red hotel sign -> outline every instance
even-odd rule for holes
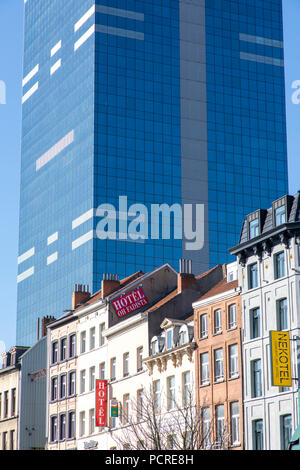
[[[139,288],[117,299],[112,301],[112,303],[118,317],[121,318],[143,307],[149,303],[146,297],[142,288]]]
[[[107,425],[107,380],[101,380],[97,379],[96,382],[96,426],[99,427],[106,427]]]

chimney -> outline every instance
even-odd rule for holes
[[[178,278],[178,282],[177,289],[178,293],[181,293],[183,290],[192,285],[195,284],[196,280],[194,275],[192,272],[192,260],[180,259],[179,263],[180,263]]]
[[[227,264],[223,264],[222,267],[223,279],[226,280],[227,276]]]
[[[56,319],[56,318],[52,316],[47,316],[42,318],[41,331],[41,338],[42,338],[47,335],[47,326],[57,320]]]
[[[77,306],[90,298],[89,285],[75,284],[74,291],[72,295],[72,309],[74,310]]]
[[[119,288],[120,286],[119,276],[115,274],[104,274],[101,286],[102,297],[103,299],[111,293]]]
[[[39,341],[40,337],[40,318],[38,318],[37,321],[37,341]]]

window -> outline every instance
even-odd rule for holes
[[[15,416],[16,410],[16,390],[14,387],[11,391],[11,416]]]
[[[51,442],[56,442],[57,440],[57,416],[52,416],[50,420],[50,436]]]
[[[239,369],[238,352],[238,345],[236,344],[229,346],[229,370],[230,378],[233,378],[238,377],[239,373]]]
[[[292,417],[291,413],[286,415],[280,416],[281,436],[281,450],[288,450],[290,441],[291,441],[292,435]]]
[[[61,414],[59,420],[59,440],[61,441],[66,439],[66,416],[65,414]]]
[[[152,341],[151,344],[151,351],[152,355],[154,355],[158,353],[159,352],[158,349],[158,340],[156,339]]]
[[[167,400],[168,406],[168,410],[171,410],[175,408],[175,376],[171,376],[167,378],[167,394],[168,402]]]
[[[111,361],[111,380],[116,380],[116,358],[112,358]]]
[[[6,418],[8,417],[8,393],[10,392],[6,391],[4,393],[4,408],[3,417]]]
[[[200,337],[203,338],[204,338],[208,336],[208,329],[207,318],[207,314],[202,314],[200,318]]]
[[[203,447],[206,449],[210,447],[211,439],[210,440],[211,432],[210,412],[210,407],[203,407],[201,411],[202,415],[202,437]]]
[[[0,393],[0,420],[2,417],[2,393]]]
[[[58,378],[56,377],[52,377],[51,380],[51,401],[53,401],[57,400],[58,396]]]
[[[85,393],[85,384],[86,372],[85,370],[81,370],[80,375],[80,394]]]
[[[51,355],[52,364],[53,364],[57,363],[58,359],[58,342],[56,341],[55,340],[52,344],[52,357]]]
[[[277,312],[278,326],[278,330],[281,331],[287,329],[288,329],[287,307],[287,299],[285,298],[277,301]]]
[[[2,450],[7,450],[7,434],[8,434],[7,432],[3,432],[2,435]]]
[[[123,424],[127,424],[129,420],[129,404],[130,398],[129,394],[125,394],[124,396],[123,394]]]
[[[90,350],[93,350],[95,347],[95,327],[94,327],[90,329]]]
[[[142,360],[143,362],[143,347],[139,347],[137,350],[137,372],[142,371],[143,369],[143,365]]]
[[[209,383],[209,353],[207,352],[200,355],[200,359],[201,375],[201,384],[204,385]]]
[[[89,369],[89,391],[94,391],[95,389],[95,366],[94,366]]]
[[[248,288],[251,289],[258,287],[258,268],[257,263],[255,263],[248,266]]]
[[[159,413],[160,411],[161,403],[160,384],[160,380],[157,380],[153,382],[153,393],[154,409],[155,413]]]
[[[68,415],[68,438],[70,439],[74,439],[75,437],[75,411],[70,411]]]
[[[79,431],[80,437],[84,436],[85,432],[85,411],[81,411],[79,415]]]
[[[216,334],[222,332],[222,322],[221,313],[221,309],[217,309],[219,310],[215,310],[214,315],[214,333]]]
[[[215,372],[215,381],[219,381],[223,380],[224,376],[223,371],[223,349],[221,348],[216,350],[215,350],[214,354]]]
[[[180,330],[179,337],[179,345],[183,345],[187,343],[188,341],[187,337],[187,333],[185,329],[181,331]]]
[[[239,403],[237,402],[233,402],[230,404],[231,422],[231,444],[234,445],[240,444],[239,431],[239,427],[240,423],[239,418]]]
[[[80,340],[80,351],[81,353],[85,353],[86,349],[86,333],[84,330],[82,333],[81,331]]]
[[[99,375],[100,379],[104,380],[105,378],[105,362],[104,362],[100,364],[99,367]]]
[[[259,234],[259,220],[258,218],[253,220],[249,223],[249,233],[250,239],[257,237]]]
[[[67,338],[62,338],[60,342],[60,360],[62,361],[66,360],[67,343]]]
[[[103,346],[105,343],[104,331],[105,329],[105,323],[101,323],[99,326],[99,346]]]
[[[285,223],[286,223],[286,207],[287,206],[283,205],[275,209],[275,222],[276,226],[279,226]]]
[[[216,432],[217,444],[219,448],[221,448],[224,442],[224,433],[225,429],[224,420],[224,405],[217,405],[216,408]]]
[[[253,423],[253,450],[263,450],[263,420],[259,419],[260,420],[254,420]]]
[[[170,435],[168,435],[167,438],[167,449],[171,450],[176,449],[176,435],[174,434]]]
[[[89,434],[93,434],[95,431],[95,411],[94,409],[90,409],[89,412]]]
[[[168,330],[167,333],[167,349],[172,349],[172,332],[173,334],[172,330]]]
[[[137,417],[138,421],[141,421],[143,416],[143,390],[141,389],[137,391]]]
[[[251,362],[252,372],[251,370],[252,382],[252,398],[258,397],[262,396],[262,387],[261,366],[261,361],[262,360],[258,359]]]
[[[191,403],[191,379],[190,373],[188,370],[187,372],[183,373],[182,377],[183,391],[183,405],[185,406],[189,406]]]
[[[64,374],[60,376],[60,399],[62,399],[66,397],[66,381],[67,377],[66,374]]]
[[[128,352],[123,355],[123,376],[126,377],[129,375],[129,354]]]
[[[76,391],[76,373],[75,371],[71,371],[69,374],[69,387],[68,392],[69,396],[71,396],[75,395]]]
[[[10,450],[14,450],[14,444],[15,436],[15,432],[16,431],[12,430],[10,432]]]
[[[274,255],[274,276],[276,280],[285,276],[285,256],[284,252],[281,252]]]
[[[260,308],[255,308],[250,310],[250,338],[253,339],[260,337],[261,333],[260,328]]]
[[[229,306],[228,311],[228,323],[229,329],[232,329],[236,327],[237,325],[237,317],[236,308],[236,304],[233,304]]]
[[[75,334],[71,334],[69,338],[69,358],[71,358],[75,357],[76,351],[76,336]]]

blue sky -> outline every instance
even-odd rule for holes
[[[21,132],[22,62],[23,40],[23,16],[24,0],[0,0],[0,81],[4,81],[6,85],[6,105],[0,104],[0,157],[1,161],[0,192],[0,208],[2,216],[2,222],[0,226],[0,242],[1,250],[0,273],[0,294],[1,298],[0,317],[0,352],[4,345],[8,348],[15,344],[16,295],[17,258],[18,244],[18,218],[19,196]],[[300,80],[300,33],[299,28],[300,6],[300,0],[283,0],[284,12],[284,27],[286,70],[287,123],[290,189],[290,194],[296,193],[300,187],[299,181],[300,165],[299,151],[300,147],[300,105],[293,104],[291,98],[293,93],[292,84],[295,80]]]

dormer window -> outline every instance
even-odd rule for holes
[[[187,334],[186,330],[182,330],[179,335],[180,341],[180,345],[183,345],[187,343],[188,342],[187,338]]]
[[[155,339],[151,342],[151,351],[152,355],[154,355],[158,353],[158,341],[159,340]]]
[[[292,196],[287,195],[279,199],[272,204],[273,216],[273,227],[277,227],[282,225],[288,222],[294,199]]]
[[[247,216],[248,228],[248,238],[249,240],[253,239],[257,237],[261,234],[261,228],[263,221],[263,212],[262,210],[258,210]]]
[[[286,223],[286,206],[284,205],[281,206],[275,209],[275,222],[276,226],[279,226],[285,223]]]
[[[167,349],[172,349],[172,330],[168,330],[167,333]]]
[[[249,223],[249,235],[250,239],[252,239],[258,236],[259,236],[259,219],[257,218],[253,220]]]

